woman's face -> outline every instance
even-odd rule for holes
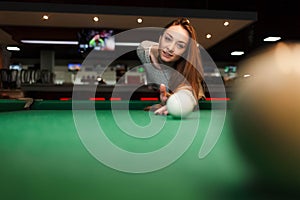
[[[178,60],[180,58],[187,48],[189,41],[189,34],[183,27],[179,25],[175,25],[170,27],[165,30],[164,34],[160,37],[159,42],[159,54],[162,61],[167,62],[174,62]]]

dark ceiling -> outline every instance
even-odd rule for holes
[[[27,1],[23,0],[19,0],[18,2],[31,2],[65,4],[87,4],[92,5],[115,6],[153,7],[196,9],[218,10],[239,11],[252,11],[257,12],[257,21],[213,46],[208,49],[208,52],[215,61],[228,62],[232,62],[234,63],[239,61],[250,52],[267,44],[262,41],[266,36],[281,36],[283,40],[300,40],[300,27],[297,23],[300,21],[299,6],[298,1],[291,1],[287,0],[278,2],[268,0],[264,1],[244,0],[199,0],[171,1],[162,0],[158,1],[141,1],[133,0],[129,1],[119,0],[111,1],[113,0],[72,0],[74,1],[66,0],[62,1],[54,0],[31,0]],[[57,57],[71,57],[78,53],[75,49],[71,49],[68,47],[62,47],[64,48],[55,49]],[[230,56],[230,52],[237,49],[244,50],[246,55],[239,57]],[[59,33],[52,33],[59,30],[47,28],[50,34],[61,34]],[[4,30],[8,32],[12,31],[13,27],[3,27]],[[18,55],[18,53],[14,53],[15,57],[27,55],[26,54]],[[33,53],[34,50],[28,49],[27,53]],[[38,35],[38,29],[35,31],[30,31]],[[70,36],[65,34],[66,38],[70,38]]]

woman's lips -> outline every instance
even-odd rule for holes
[[[162,51],[162,55],[167,58],[170,58],[174,55],[168,53],[164,51]]]

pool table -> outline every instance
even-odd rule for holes
[[[185,119],[175,119],[170,116],[158,116],[143,110],[145,106],[153,104],[158,102],[144,101],[117,102],[113,109],[110,101],[91,102],[95,109],[87,109],[85,105],[82,109],[72,110],[75,102],[50,100],[46,101],[35,101],[27,111],[22,109],[26,102],[15,100],[1,100],[0,125],[0,154],[1,158],[0,171],[0,199],[45,200],[67,200],[93,200],[98,199],[121,200],[151,200],[156,199],[169,200],[230,199],[251,199],[261,197],[261,190],[256,188],[256,183],[253,177],[253,171],[239,151],[233,139],[230,122],[230,106],[226,113],[224,126],[216,144],[208,154],[199,158],[199,153],[210,125],[212,111],[206,102],[199,103],[200,109],[194,112]],[[103,140],[107,139],[115,144],[115,148],[97,146],[101,141],[93,142],[99,139],[96,134],[91,138],[89,133],[93,131],[91,123],[96,119]],[[182,138],[176,146],[162,153],[162,149],[172,143],[181,126],[197,126],[197,128],[183,129],[180,134]],[[136,130],[134,134],[126,133],[121,126],[128,124],[127,131]],[[113,153],[116,149],[126,154],[118,157]],[[163,126],[159,129],[155,126],[148,126],[152,121]],[[129,110],[121,109],[123,104],[128,104]],[[115,122],[123,118],[121,125]],[[155,130],[157,134],[152,134],[151,130]],[[91,103],[79,102],[83,105]],[[130,126],[135,123],[136,127]],[[114,115],[118,115],[117,120]],[[147,157],[149,151],[151,155]]]

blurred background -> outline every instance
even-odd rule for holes
[[[150,32],[142,31],[138,33],[141,37],[116,38],[113,36],[128,30],[146,27],[163,27],[176,17],[188,17],[197,30],[199,43],[208,53],[216,64],[217,70],[209,64],[204,63],[206,79],[222,78],[229,89],[235,78],[244,76],[239,73],[239,62],[257,49],[279,41],[299,39],[300,27],[296,25],[300,17],[297,11],[298,1],[279,1],[281,2],[247,0],[243,1],[233,0],[226,1],[216,0],[208,0],[173,2],[163,0],[159,1],[101,1],[92,0],[82,1],[31,0],[32,1],[18,0],[17,1],[0,1],[0,41],[1,49],[0,53],[1,83],[1,89],[15,89],[30,84],[74,84],[77,72],[81,70],[81,78],[76,84],[104,83],[113,86],[124,73],[140,65],[134,50],[139,43],[146,38],[157,39],[158,35],[156,31]],[[82,63],[90,51],[95,48],[88,43],[95,34],[101,34],[104,40],[110,41],[110,47],[106,46],[97,49],[102,51],[103,59],[90,68],[85,72],[81,69]],[[105,60],[115,57],[117,50],[130,48],[131,51],[119,57],[113,63],[109,63],[109,68],[105,73],[100,75],[98,69],[107,64]],[[143,69],[137,69],[135,80],[143,81]],[[20,73],[11,73],[6,70],[16,70]]]

